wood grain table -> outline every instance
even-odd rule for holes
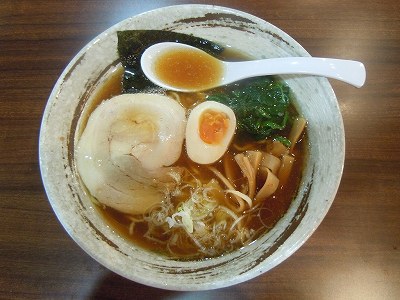
[[[35,1],[1,0],[0,5],[0,299],[400,299],[400,58],[400,2],[396,0],[371,1],[367,0],[304,0],[270,1],[266,0],[198,1]],[[265,274],[242,284],[218,290],[185,293],[160,290],[132,282],[113,273],[97,263],[75,244],[59,223],[50,206],[42,185],[38,162],[38,140],[41,118],[48,97],[58,77],[71,58],[91,39],[112,25],[130,16],[159,7],[183,3],[214,4],[243,10],[259,17],[281,28],[304,46],[313,56],[332,57],[361,60],[367,67],[367,83],[361,90],[336,81],[331,81],[340,104],[346,130],[346,159],[343,177],[337,196],[327,216],[314,234],[295,254],[278,266]]]

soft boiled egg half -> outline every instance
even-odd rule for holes
[[[214,101],[205,101],[195,107],[190,113],[187,121],[186,134],[186,147],[189,158],[193,161],[200,164],[210,164],[215,162],[223,156],[227,149],[231,141],[235,131],[236,125],[236,118],[232,109],[225,105]]]

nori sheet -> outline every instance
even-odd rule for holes
[[[155,86],[144,74],[140,65],[140,59],[145,49],[154,44],[162,42],[175,42],[184,43],[201,49],[214,56],[220,54],[224,49],[223,47],[211,41],[190,35],[170,31],[156,30],[126,30],[126,31],[117,31],[118,43],[118,53],[122,64],[125,69],[122,80],[122,87],[123,93],[136,93],[148,89],[154,88]]]

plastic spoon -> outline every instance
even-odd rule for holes
[[[141,66],[144,73],[152,82],[160,86],[174,91],[193,92],[204,90],[232,83],[242,79],[265,75],[295,74],[314,75],[336,79],[350,84],[356,87],[362,87],[365,82],[366,76],[365,66],[360,62],[356,61],[327,58],[303,57],[292,57],[276,58],[238,62],[229,62],[221,61],[216,58],[197,48],[184,44],[172,42],[154,44],[145,50],[141,58]],[[179,65],[174,65],[173,70],[180,71],[175,68],[189,68],[189,70],[197,68],[209,63],[219,66],[221,71],[219,76],[206,84],[194,84],[190,86],[179,86],[178,84],[164,81],[157,67],[159,61],[165,58],[167,54],[177,52],[181,53],[177,58],[182,57],[182,51],[188,52],[194,57],[200,57],[200,59],[195,58],[194,63],[200,66],[193,65],[189,66]],[[197,83],[196,78],[191,78]],[[189,77],[191,72],[187,72]]]

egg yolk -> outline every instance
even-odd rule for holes
[[[206,110],[208,111],[203,112],[200,117],[199,124],[199,131],[200,137],[205,143],[210,144],[219,144],[225,136],[228,129],[229,123],[229,117],[225,113],[211,110]]]

